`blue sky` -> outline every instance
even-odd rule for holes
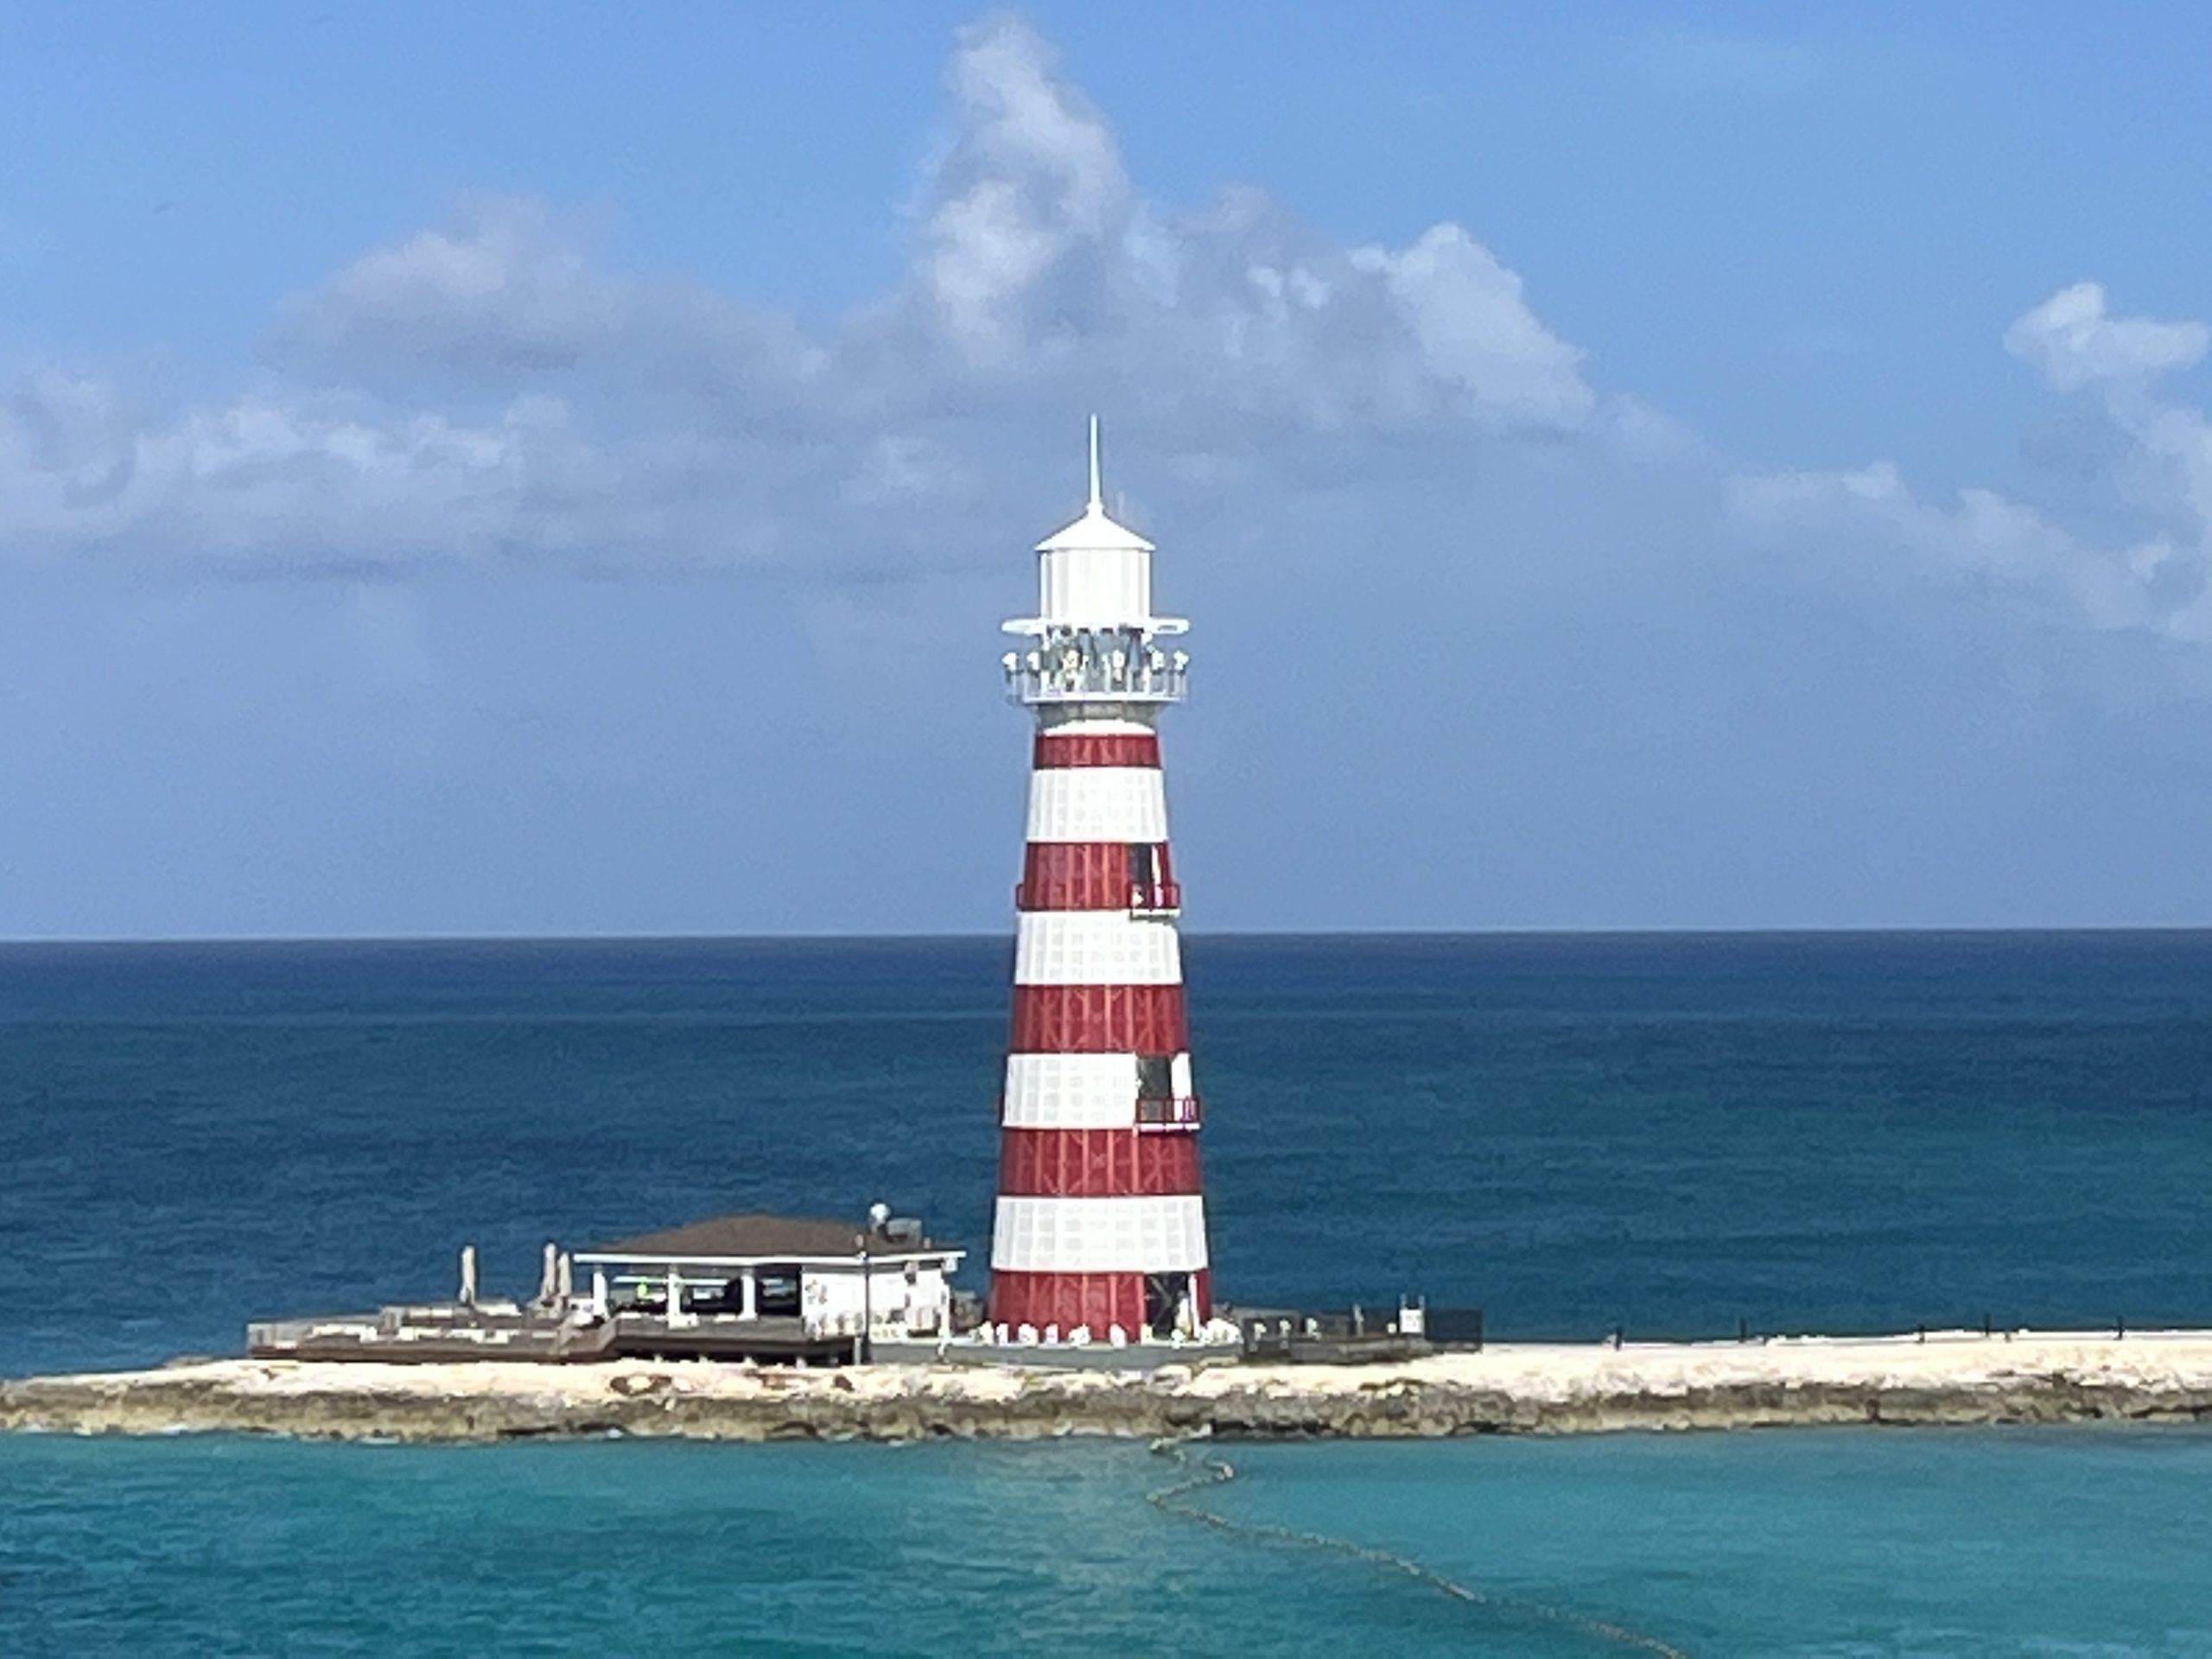
[[[1852,7],[1325,7],[336,8],[19,6],[0,21],[0,937],[971,930],[1004,926],[1020,838],[1022,726],[996,698],[995,624],[1031,594],[1030,543],[1079,504],[1082,415],[1106,418],[1111,491],[1159,544],[1162,599],[1195,616],[1198,693],[1167,734],[1177,852],[1195,928],[1988,925],[2212,923],[2200,830],[2212,810],[2212,425],[2206,417],[2209,13],[2183,6]]]

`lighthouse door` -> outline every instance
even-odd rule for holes
[[[1190,1276],[1186,1272],[1146,1274],[1144,1320],[1147,1330],[1165,1335],[1174,1328],[1182,1303],[1190,1288]]]

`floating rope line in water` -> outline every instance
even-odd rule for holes
[[[1189,1501],[1189,1494],[1208,1486],[1228,1484],[1236,1477],[1232,1464],[1211,1456],[1192,1458],[1182,1442],[1165,1440],[1154,1442],[1153,1452],[1170,1458],[1189,1472],[1183,1478],[1145,1494],[1147,1502],[1163,1513],[1203,1524],[1229,1535],[1292,1545],[1338,1554],[1408,1577],[1454,1600],[1541,1621],[1621,1649],[1674,1659],[1690,1659],[1686,1651],[1657,1637],[1573,1610],[1475,1589],[1400,1554],[1325,1534],[1274,1524],[1239,1520]]]

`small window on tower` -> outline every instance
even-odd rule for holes
[[[1137,1096],[1141,1100],[1162,1100],[1172,1097],[1173,1093],[1173,1057],[1164,1055],[1143,1055],[1137,1058]]]
[[[1129,843],[1127,849],[1128,877],[1133,887],[1149,890],[1157,883],[1157,847],[1150,843]]]

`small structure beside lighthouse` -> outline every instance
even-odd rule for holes
[[[1154,613],[1151,543],[1106,514],[1101,488],[1096,419],[1090,424],[1089,499],[1082,516],[1039,544],[1038,612],[1003,625],[1027,644],[1003,658],[1009,699],[1031,711],[1035,728],[1022,878],[1016,894],[1017,936],[1010,1038],[1001,1103],[1001,1152],[991,1243],[988,1319],[1013,1335],[1100,1342],[1195,1333],[1212,1313],[1198,1141],[1203,1112],[1192,1076],[1177,923],[1181,897],[1170,858],[1157,719],[1185,696],[1187,656],[1159,643],[1186,631],[1185,620]]]

